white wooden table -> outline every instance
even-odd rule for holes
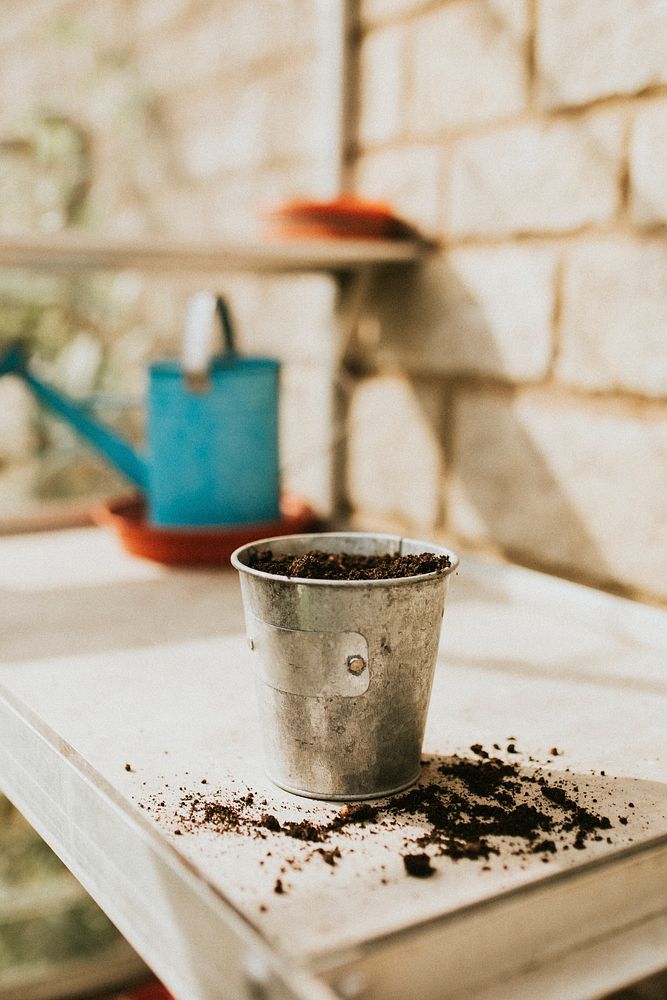
[[[485,872],[477,862],[441,860],[436,878],[408,879],[393,834],[372,836],[362,830],[336,867],[305,860],[312,847],[275,835],[267,841],[203,830],[177,832],[176,806],[185,789],[252,790],[276,816],[325,820],[336,812],[333,806],[297,799],[270,786],[263,774],[237,582],[234,572],[169,570],[123,556],[112,537],[92,528],[3,538],[0,543],[0,786],[71,869],[178,1000],[213,998],[475,998],[492,1000],[595,998],[667,966],[667,614],[523,570],[494,566],[466,556],[452,583],[425,744],[426,754],[465,754],[472,743],[505,745],[510,733],[527,756],[546,761],[554,744],[563,751],[548,769],[566,771],[614,816],[633,802],[627,826],[614,825],[611,839],[551,859],[502,857]],[[279,875],[289,891],[273,892]]]

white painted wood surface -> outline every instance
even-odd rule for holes
[[[372,836],[361,830],[336,867],[306,859],[313,849],[273,834],[269,842],[202,831],[175,835],[179,788],[254,790],[279,818],[329,818],[337,808],[294,798],[270,786],[263,775],[248,655],[244,644],[238,583],[232,571],[175,571],[125,557],[111,537],[95,529],[5,538],[0,541],[0,785],[68,864],[141,954],[181,1000],[229,996],[326,997],[334,993],[370,997],[592,998],[667,965],[667,614],[518,569],[495,566],[467,557],[452,582],[425,743],[426,756],[465,753],[472,743],[505,745],[511,734],[524,754],[546,761],[554,744],[562,750],[550,770],[570,769],[578,786],[600,801],[609,816],[629,814],[628,826],[614,825],[611,843],[555,855],[550,863],[504,856],[486,872],[479,864],[438,860],[438,876],[424,881],[405,877],[400,856],[401,832]],[[272,889],[279,875],[289,891],[278,897]],[[281,874],[287,856],[298,861]]]
[[[232,241],[222,243],[170,241],[163,238],[136,240],[121,239],[83,232],[70,232],[43,236],[3,236],[0,240],[0,267],[25,268],[54,272],[78,272],[104,270],[139,270],[146,273],[226,273],[235,271],[274,272],[327,270],[332,271],[354,270],[379,264],[412,262],[423,256],[426,245],[415,240],[364,240],[348,239]]]

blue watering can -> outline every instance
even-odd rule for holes
[[[28,368],[24,351],[18,343],[11,346],[0,361],[0,374],[12,373],[21,377],[41,401],[54,411],[146,495],[150,522],[159,527],[198,527],[252,524],[279,518],[278,389],[279,363],[271,358],[241,357],[234,349],[231,325],[223,300],[202,293],[191,300],[186,324],[183,361],[162,361],[149,366],[147,453],[141,454],[112,429],[91,416],[88,405],[71,399],[35,377]],[[211,339],[216,308],[223,325],[226,350],[210,358]]]

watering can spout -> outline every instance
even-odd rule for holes
[[[20,342],[11,343],[0,356],[0,376],[10,372],[22,379],[39,400],[66,422],[145,494],[147,521],[157,527],[201,528],[274,522],[280,515],[280,482],[278,420],[279,362],[273,358],[243,357],[234,348],[231,323],[223,301],[209,293],[197,294],[188,313],[181,360],[160,360],[149,365],[146,405],[146,451],[138,452],[114,430],[95,418],[87,403],[72,399],[40,380]],[[225,351],[214,355],[216,310],[223,328]]]
[[[71,399],[64,394],[49,386],[33,375],[28,369],[24,349],[20,343],[13,343],[5,352],[0,361],[0,376],[10,373],[21,377],[39,400],[65,421],[135,485],[145,491],[148,484],[148,469],[146,461],[130,444],[112,429],[91,416],[87,405]]]

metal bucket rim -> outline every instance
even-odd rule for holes
[[[278,581],[289,584],[355,588],[407,585],[426,581],[446,578],[458,568],[460,561],[458,555],[450,549],[437,544],[395,534],[364,532],[322,532],[274,536],[256,540],[238,547],[231,555],[231,563],[236,570],[267,581]],[[259,547],[269,547],[271,543],[281,542],[290,540],[294,542],[319,538],[342,538],[367,538],[396,543],[400,546],[407,544],[425,547],[421,551],[427,551],[437,555],[448,555],[452,565],[441,571],[409,576],[374,580],[337,580],[291,577],[270,573],[252,568],[241,561],[241,556],[251,549]]]

